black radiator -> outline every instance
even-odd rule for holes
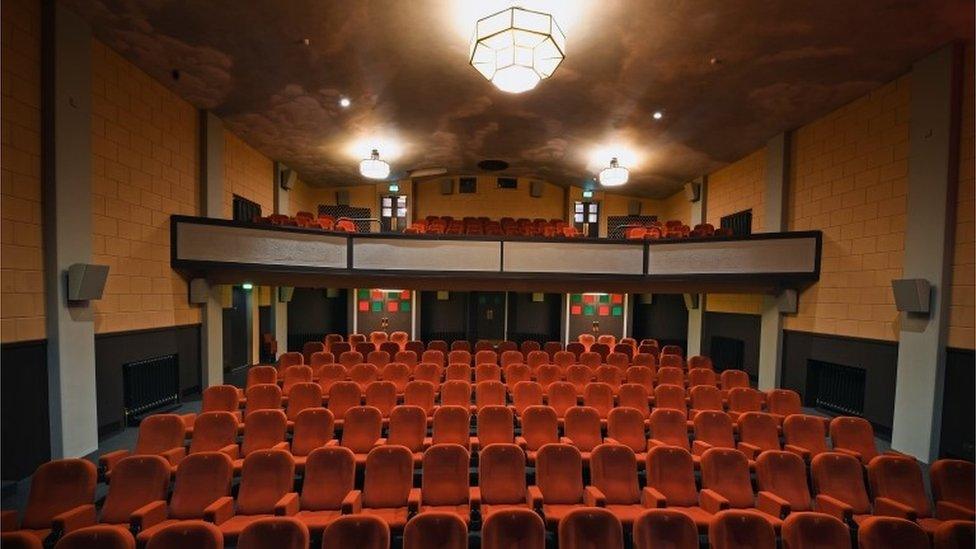
[[[813,360],[809,360],[806,396],[806,404],[822,409],[847,415],[862,416],[864,411],[866,373],[864,369],[827,362]]]
[[[290,352],[301,352],[305,343],[310,342],[322,342],[325,334],[316,332],[306,332],[302,333],[288,333],[287,349],[286,350]],[[279,349],[279,353],[284,352],[284,349]],[[279,346],[282,344],[279,341]]]
[[[124,364],[122,368],[124,392],[124,409],[126,426],[138,423],[140,418],[159,409],[176,406],[179,401],[179,366],[178,355],[172,354]]]

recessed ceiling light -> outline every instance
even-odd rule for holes
[[[662,119],[663,117],[663,112],[661,111],[654,111],[652,115],[653,119],[658,120]]]
[[[351,104],[351,103],[350,99],[346,97],[342,97],[339,101],[339,105],[343,108],[348,108]]]

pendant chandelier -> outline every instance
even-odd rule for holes
[[[500,90],[510,93],[521,93],[532,89],[543,79],[550,77],[565,57],[565,36],[551,14],[513,7],[478,20],[471,42],[469,63]]]
[[[599,181],[602,186],[607,187],[614,187],[623,185],[629,180],[629,172],[626,168],[619,165],[618,159],[615,156],[611,161],[609,167],[602,170],[599,174]]]
[[[387,162],[380,160],[378,150],[373,149],[370,157],[362,160],[359,165],[359,169],[362,176],[372,179],[385,179],[389,176],[390,170],[390,166]]]

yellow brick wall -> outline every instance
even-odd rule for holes
[[[496,176],[477,176],[477,193],[465,194],[458,194],[458,177],[454,177],[454,193],[449,195],[440,194],[441,177],[415,183],[415,215],[418,220],[430,215],[448,215],[459,218],[467,216],[497,219],[502,217],[560,219],[564,218],[564,189],[546,181],[542,198],[534,198],[530,196],[531,179],[518,178],[518,189],[501,189],[497,187]]]
[[[293,216],[300,211],[306,211],[317,215],[320,194],[319,189],[312,187],[300,179],[296,179],[294,187],[289,191],[288,202],[288,211],[282,213]]]
[[[4,0],[0,8],[2,51],[2,101],[0,107],[2,122],[2,146],[0,150],[0,238],[2,242],[2,271],[0,275],[0,341],[9,342],[44,339],[45,332],[41,193],[40,38],[41,28],[40,3],[35,0]]]
[[[274,212],[274,182],[273,161],[256,150],[225,128],[224,133],[223,166],[224,170],[224,204],[223,211],[226,218],[232,218],[233,195],[237,195],[260,204],[262,215],[267,216]]]
[[[823,230],[822,275],[819,282],[800,294],[798,314],[785,317],[785,329],[887,340],[898,339],[898,315],[893,302],[890,280],[901,276],[903,260],[907,182],[910,97],[910,77],[906,75],[796,131],[793,136],[788,221],[789,230]]]
[[[974,235],[974,209],[976,205],[976,164],[974,160],[974,100],[974,47],[971,41],[966,48],[962,114],[962,122],[960,130],[960,155],[958,193],[956,211],[956,220],[949,316],[948,343],[949,347],[976,349],[976,289],[974,283],[976,276],[974,249],[976,242]]]
[[[170,214],[199,215],[199,129],[196,109],[97,40],[93,40],[92,84],[93,262],[111,266],[103,299],[94,302],[96,333],[112,332],[200,323],[200,309],[189,305],[187,283],[170,266]]]

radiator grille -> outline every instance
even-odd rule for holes
[[[176,404],[179,400],[179,366],[178,355],[172,354],[124,364],[122,368],[124,391],[124,408],[126,424],[136,423],[140,417],[155,410]]]
[[[820,361],[808,360],[807,404],[819,408],[848,415],[861,416],[864,411],[864,404],[866,373],[865,369]]]

